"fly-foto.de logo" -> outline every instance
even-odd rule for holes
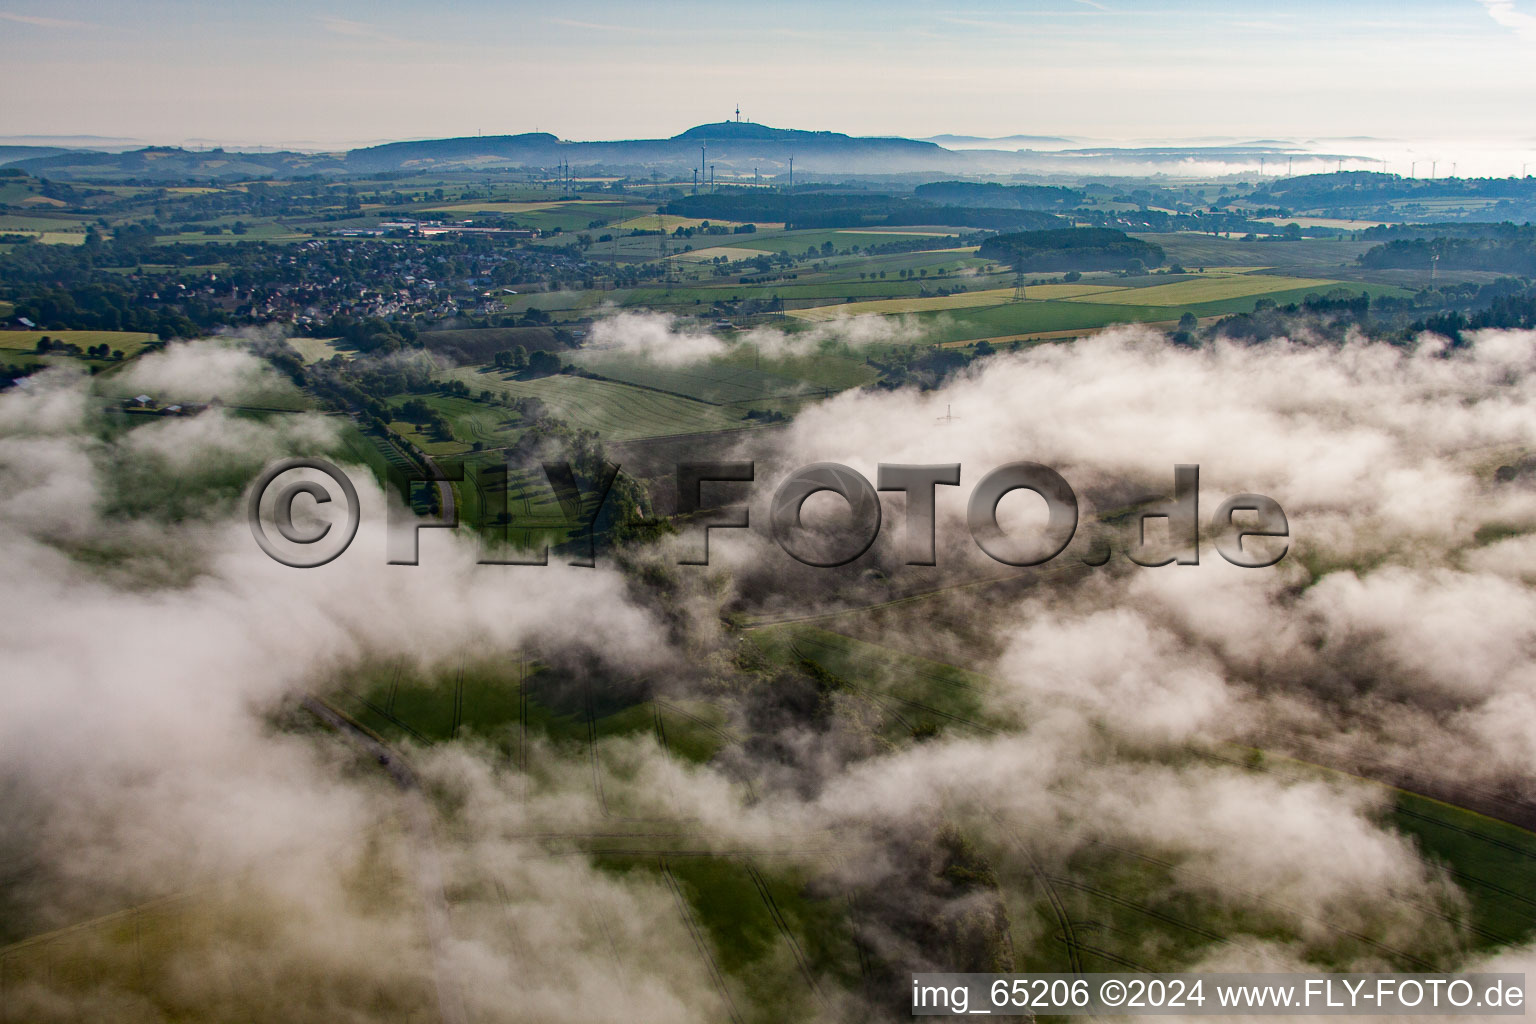
[[[769,504],[768,531],[780,550],[803,565],[829,568],[847,565],[867,553],[880,535],[884,518],[880,492],[900,492],[906,497],[902,560],[913,567],[937,565],[937,488],[961,486],[961,464],[878,464],[876,483],[845,464],[822,462],[798,468],[777,484]],[[361,517],[356,490],[341,470],[322,459],[290,459],[270,465],[253,485],[248,502],[248,521],[261,550],[285,565],[309,569],[332,561],[352,543]],[[983,475],[969,493],[964,526],[977,547],[995,562],[1021,567],[1041,565],[1062,555],[1079,531],[1079,501],[1063,475],[1038,462],[1019,461],[996,467]],[[682,565],[708,565],[711,531],[754,528],[747,503],[706,501],[706,485],[717,498],[733,490],[726,500],[747,497],[757,478],[755,462],[687,462],[676,465],[677,513],[685,522]],[[1127,559],[1140,566],[1198,565],[1201,536],[1198,465],[1175,465],[1173,497],[1132,510]],[[1258,493],[1241,493],[1225,498],[1208,521],[1215,549],[1225,561],[1247,569],[1276,565],[1288,551],[1289,523],[1278,501]],[[566,462],[540,464],[558,506],[557,530],[580,541],[571,565],[594,566],[595,529],[620,467],[608,462],[597,479],[582,481]],[[418,565],[418,530],[460,527],[452,483],[464,480],[463,467],[454,466],[430,475],[400,477],[398,492],[409,495],[417,483],[437,489],[437,515],[420,515],[399,501],[388,505],[388,563]],[[1043,528],[1008,532],[999,521],[999,503],[1015,491],[1030,491],[1045,503],[1048,515]],[[524,522],[506,504],[508,467],[481,467],[480,494],[501,493],[503,507],[495,519],[507,531],[551,524]],[[302,528],[295,523],[295,505],[305,500],[311,513],[333,502],[332,488],[313,477],[328,477],[346,503],[342,526],[316,520]],[[847,508],[834,524],[806,521],[806,501],[823,492],[839,496]],[[514,555],[483,558],[482,564],[547,565],[548,543]],[[1103,566],[1112,555],[1108,544],[1094,544],[1080,561]],[[1167,544],[1149,544],[1147,524],[1165,519]],[[1243,545],[1247,538],[1271,538],[1263,548]],[[283,482],[283,477],[306,470],[307,478]]]

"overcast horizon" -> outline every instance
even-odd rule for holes
[[[1235,138],[1451,138],[1529,142],[1528,98],[1536,79],[1536,4],[1513,0],[1244,4],[1189,0],[1134,6],[1109,0],[1051,0],[984,10],[961,6],[929,10],[911,0],[880,5],[878,19],[866,3],[722,9],[697,2],[644,11],[607,1],[588,6],[579,20],[549,15],[548,8],[475,2],[427,12],[404,2],[367,5],[351,0],[310,8],[286,0],[263,8],[205,7],[182,0],[150,0],[131,9],[92,0],[14,1],[0,8],[10,50],[0,87],[21,100],[0,113],[0,136],[85,134],[158,143],[204,140],[327,148],[381,140],[548,131],[573,141],[669,136],[696,124],[726,120],[739,102],[744,117],[775,126],[871,135],[1040,135],[1107,140]]]

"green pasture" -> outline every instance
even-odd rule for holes
[[[576,361],[585,368],[612,380],[678,395],[714,405],[741,405],[772,397],[787,397],[805,391],[805,384],[798,380],[738,364],[713,360],[690,365],[668,366],[627,353],[591,351],[576,353]]]
[[[889,232],[851,229],[809,229],[770,234],[761,233],[729,237],[731,246],[773,252],[788,252],[793,255],[801,254],[809,247],[820,248],[829,241],[837,252],[849,248],[862,248],[905,241],[930,240],[936,250],[954,244],[947,233],[934,232],[912,233],[893,231]]]
[[[134,356],[148,344],[157,340],[157,335],[141,332],[87,331],[48,331],[30,330],[18,331],[6,330],[0,332],[0,350],[23,352],[35,352],[37,342],[43,337],[77,345],[83,350],[105,343],[113,349],[122,351],[126,359]]]
[[[1169,307],[1188,307],[1225,300],[1297,290],[1324,292],[1341,284],[1330,280],[1286,277],[1257,274],[1205,274],[1168,284],[1106,292],[1094,292],[1070,300],[1090,303]]]
[[[350,358],[355,354],[355,350],[345,346],[339,338],[322,339],[305,336],[295,336],[287,339],[289,346],[299,353],[305,364],[326,361],[337,355]]]
[[[820,352],[811,354],[763,357],[757,347],[749,343],[742,343],[735,346],[721,358],[720,363],[744,367],[750,366],[779,377],[795,379],[813,388],[840,390],[861,386],[870,383],[877,378],[878,372],[862,359],[836,352]]]
[[[529,380],[487,368],[462,367],[443,372],[443,378],[461,380],[476,394],[483,389],[517,398],[539,398],[552,414],[579,428],[595,430],[606,440],[612,441],[718,430],[744,425],[738,413],[679,396],[634,387],[624,384],[563,374]]]

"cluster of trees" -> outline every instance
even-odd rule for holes
[[[0,368],[0,387],[9,387],[17,381],[30,375],[41,368],[37,365],[27,365],[7,364]]]
[[[357,411],[367,426],[383,432],[395,414],[381,397],[400,394],[423,395],[440,391],[440,386],[432,377],[430,362],[425,357],[386,359],[362,357],[350,360],[340,356],[305,367],[298,355],[284,342],[263,354],[300,386],[305,386],[337,407]]]
[[[562,372],[566,366],[555,352],[541,349],[530,352],[522,345],[518,345],[511,349],[499,351],[493,356],[493,363],[497,368],[532,377],[545,377]]]
[[[452,436],[451,426],[445,416],[438,410],[429,405],[422,398],[412,398],[405,401],[395,412],[395,418],[416,424],[431,433],[438,440],[450,440]]]
[[[1414,333],[1425,330],[1448,337],[1456,347],[1466,344],[1466,333],[1489,328],[1512,329],[1536,329],[1536,286],[1520,292],[1495,297],[1486,308],[1468,312],[1457,310],[1436,314],[1414,323],[1409,330]]]
[[[89,359],[121,361],[124,357],[122,350],[113,350],[105,343],[90,346],[83,350],[76,344],[44,335],[38,339],[35,348],[37,354],[59,354],[71,356],[84,356]]]
[[[1166,257],[1161,247],[1113,229],[1081,228],[1022,232],[992,236],[981,243],[978,253],[982,258],[995,259],[1027,271],[1108,270],[1138,270],[1161,265]]]
[[[605,543],[620,545],[651,540],[673,530],[667,520],[654,516],[648,491],[642,482],[620,471],[609,459],[601,437],[594,431],[575,428],[565,421],[551,415],[536,398],[516,403],[524,421],[524,431],[508,453],[511,462],[532,468],[539,463],[568,463],[574,475],[553,481],[561,505],[570,518],[591,516],[597,503],[589,537],[576,539],[578,545]]]
[[[1498,225],[1509,230],[1479,237],[1398,238],[1374,247],[1358,257],[1360,266],[1375,268],[1409,268],[1423,270],[1436,261],[1441,269],[1490,271],[1523,276],[1536,276],[1536,226]]]
[[[939,386],[948,378],[969,366],[976,360],[996,355],[998,348],[984,340],[975,345],[969,354],[962,349],[933,346],[925,348],[914,347],[894,350],[883,362],[867,356],[866,361],[880,371],[879,387],[887,389],[915,386],[922,390],[929,390]],[[1020,348],[1019,342],[1012,342],[1007,345],[1011,352]]]
[[[1528,200],[1536,199],[1536,178],[1441,178],[1429,179],[1376,172],[1352,171],[1283,178],[1260,186],[1248,197],[1250,201],[1264,201],[1267,197],[1292,208],[1309,208],[1370,205],[1394,201],[1456,198]]]
[[[1536,329],[1536,282],[1504,277],[1486,284],[1466,283],[1422,290],[1412,297],[1376,296],[1342,287],[1308,295],[1301,302],[1280,306],[1268,298],[1256,299],[1253,312],[1227,316],[1202,334],[1247,341],[1296,336],[1299,330],[1315,338],[1341,343],[1354,331],[1397,344],[1411,344],[1426,331],[1446,336],[1456,348],[1468,343],[1467,333],[1486,328]],[[1186,344],[1199,344],[1192,316],[1182,322],[1173,340]]]
[[[1360,234],[1361,240],[1376,241],[1387,241],[1397,239],[1435,238],[1480,238],[1509,239],[1531,234],[1530,226],[1520,226],[1508,221],[1496,222],[1462,222],[1400,223],[1378,225],[1364,229]]]
[[[356,318],[338,315],[321,326],[319,333],[326,336],[336,336],[363,353],[392,353],[418,344],[418,335],[414,326],[408,322],[387,321],[381,318]]]

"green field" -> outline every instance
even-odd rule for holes
[[[323,339],[304,336],[294,336],[287,339],[289,345],[298,352],[306,364],[327,360],[337,355],[350,358],[355,354],[354,350],[339,345],[340,339],[333,338]]]
[[[812,387],[839,390],[862,386],[875,380],[879,373],[862,359],[838,352],[823,352],[812,354],[763,358],[753,345],[740,344],[721,358],[720,363],[744,367],[752,367],[779,377],[794,379]]]
[[[624,821],[630,810],[613,781],[620,768],[606,757],[607,741],[647,737],[672,756],[700,764],[709,760],[731,739],[717,710],[706,703],[655,698],[640,687],[607,694],[530,661],[491,665],[463,664],[427,677],[403,664],[380,666],[358,678],[335,700],[339,707],[367,727],[395,741],[427,744],[474,735],[514,763],[536,774],[557,767],[535,759],[552,755],[568,767],[591,759],[593,792],[609,822],[596,834],[571,836],[603,870],[666,885],[675,895],[675,913],[699,930],[704,942],[696,955],[719,968],[724,998],[742,1006],[786,1006],[781,992],[795,985],[801,994],[790,1002],[810,1009],[818,996],[805,977],[829,976],[844,985],[858,982],[859,960],[845,903],[834,891],[813,896],[804,870],[766,858],[703,853],[687,828],[684,808],[676,808],[682,830],[655,834],[656,824]]]
[[[1001,304],[1013,301],[1014,290],[1010,288],[996,288],[986,290],[962,292],[946,296],[910,297],[848,303],[791,311],[789,315],[812,322],[832,320],[847,316],[879,314],[898,314],[982,307]]]
[[[982,695],[990,685],[984,677],[959,668],[893,650],[813,626],[793,625],[754,630],[750,635],[753,643],[771,659],[791,665],[810,660],[848,683],[854,695],[884,718],[884,736],[893,741],[910,740],[915,731],[958,731],[962,734],[985,734],[1008,724],[1009,720],[983,708]]]
[[[595,380],[564,374],[532,379],[518,379],[499,372],[465,367],[446,371],[443,378],[463,381],[474,394],[483,389],[517,398],[540,398],[553,414],[579,428],[594,430],[610,441],[712,431],[745,425],[738,413],[690,399],[608,381]]]
[[[341,428],[339,445],[336,453],[338,457],[366,467],[370,470],[381,487],[388,488],[392,480],[407,479],[418,475],[414,465],[396,446],[377,434],[363,432],[355,424],[348,422]],[[401,498],[409,497],[400,493]]]
[[[310,232],[281,224],[271,220],[246,219],[247,228],[243,235],[235,235],[226,228],[223,233],[212,235],[199,231],[172,233],[157,235],[156,239],[158,244],[198,244],[219,243],[228,244],[241,241],[281,242],[282,243],[305,240],[312,237]],[[237,218],[225,218],[230,224]]]
[[[1147,306],[1190,307],[1224,300],[1299,290],[1325,291],[1332,287],[1340,286],[1341,282],[1327,280],[1273,276],[1258,274],[1205,274],[1194,278],[1163,285],[1109,292],[1095,292],[1069,301]]]
[[[78,233],[82,238],[92,218],[67,215],[59,215],[0,213],[0,233],[36,233],[55,232]]]
[[[478,529],[487,544],[510,544],[523,551],[547,544],[558,545],[571,538],[571,528],[547,479],[538,470],[508,469],[504,452],[470,452],[440,459],[443,468],[459,467],[463,472],[463,479],[452,484],[462,527]]]
[[[1211,282],[1198,280],[1089,295],[1074,299],[1036,301],[1031,299],[990,307],[914,314],[923,326],[925,340],[938,343],[1068,330],[1088,331],[1114,325],[1139,322],[1168,323],[1187,311],[1200,318],[1250,312],[1259,297],[1269,298],[1281,306],[1302,301],[1308,296],[1323,293],[1334,287],[1344,287],[1355,293],[1401,295],[1412,294],[1394,286],[1323,281],[1319,285],[1266,292],[1262,296],[1252,293],[1208,301],[1167,305],[1136,304],[1137,294],[1158,293],[1161,288],[1181,288],[1186,284],[1204,286]],[[1273,278],[1286,285],[1293,279]]]
[[[1165,308],[1119,304],[1095,304],[1062,300],[1026,301],[963,311],[914,314],[921,324],[925,340],[941,344],[955,341],[1067,330],[1092,330],[1116,324],[1163,320],[1178,316]]]
[[[439,439],[416,424],[401,419],[390,423],[390,430],[432,456],[457,455],[470,451],[478,445],[483,448],[503,447],[514,442],[519,434],[514,413],[504,407],[491,405],[471,399],[439,395],[419,396],[425,404],[443,414],[451,429],[452,439]],[[396,406],[414,395],[393,395],[391,401]]]
[[[35,351],[37,342],[43,337],[77,345],[83,350],[103,343],[123,352],[125,358],[132,357],[150,343],[157,340],[154,334],[138,332],[90,331],[8,331],[0,331],[0,350],[27,352]]]
[[[945,233],[915,232],[910,233],[844,229],[810,229],[763,235],[764,233],[729,237],[731,246],[773,252],[787,252],[797,255],[812,247],[819,249],[829,241],[836,250],[884,245],[895,242],[931,239],[936,249],[945,246]]]
[[[558,229],[563,233],[598,231],[588,226],[598,220],[602,231],[614,230],[616,222],[623,221],[649,211],[649,205],[614,199],[588,199],[563,202],[546,200],[512,201],[478,200],[390,210],[384,209],[373,211],[384,220],[400,217],[414,217],[424,212],[447,213],[460,220],[473,220],[490,215],[509,219],[519,227],[542,231]],[[558,239],[558,244],[567,245],[574,243],[574,238]]]
[[[792,397],[807,390],[803,381],[729,362],[714,361],[682,366],[665,366],[637,356],[614,352],[577,352],[574,359],[579,365],[612,380],[678,395],[714,405],[744,405],[772,397]]]
[[[694,944],[687,951],[742,1022],[815,1018],[830,990],[855,989],[880,976],[879,950],[857,943],[872,894],[847,886],[837,835],[799,832],[760,835],[740,851],[707,835],[669,793],[631,789],[623,744],[646,743],[670,758],[727,771],[720,752],[739,741],[722,706],[662,697],[645,681],[604,681],[521,657],[483,662],[467,657],[424,671],[407,659],[364,665],[340,680],[331,702],[365,728],[408,750],[459,739],[480,742],[530,789],[549,776],[581,779],[590,798],[571,803],[570,817],[532,817],[519,827],[531,833],[519,857],[582,855],[602,871],[671,895],[661,903]],[[1230,880],[1199,876],[1174,850],[1098,837],[1056,857],[1058,835],[1007,822],[957,795],[941,809],[951,841],[963,844],[980,912],[1003,914],[1012,969],[1020,971],[1177,970],[1223,952],[1235,934],[1286,944],[1320,966],[1360,958],[1397,970],[1448,970],[1473,954],[1526,943],[1536,929],[1536,834],[1462,809],[1397,789],[1382,822],[1413,842],[1428,865],[1442,869],[1466,897],[1464,903],[1427,891],[1372,894],[1388,910],[1386,923],[1332,920],[1252,894]],[[786,670],[813,664],[832,700],[876,730],[880,742],[894,748],[942,735],[976,736],[1018,724],[1017,714],[990,702],[986,676],[815,627],[789,624],[745,633],[749,645]],[[171,959],[180,942],[220,949],[247,918],[230,912],[229,895],[203,891],[177,895],[0,949],[8,1000],[32,976],[118,978],[154,1005],[176,998]],[[1196,755],[1213,770],[1369,784],[1254,751],[1251,756]],[[359,879],[376,898],[405,899],[400,879]],[[471,887],[455,887],[448,899],[468,916],[486,896]],[[388,995],[403,1006],[430,1005],[430,992],[406,988]],[[746,800],[754,781],[737,779]]]
[[[826,299],[838,300],[917,298],[923,290],[931,293],[939,287],[953,288],[963,286],[971,293],[1002,288],[1006,283],[1011,293],[1012,275],[947,275],[940,278],[935,272],[925,277],[901,278],[893,274],[882,280],[840,277],[835,274],[804,273],[795,281],[777,281],[755,286],[734,286],[736,294],[744,296],[765,293],[777,296],[787,301]],[[951,270],[958,269],[954,260],[931,265],[935,271],[942,265]]]

